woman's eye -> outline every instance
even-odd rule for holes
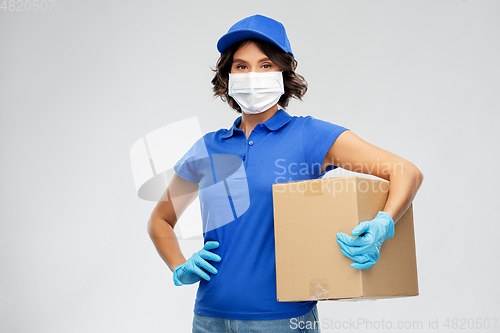
[[[238,69],[247,69],[247,66],[245,65],[239,64],[241,65],[236,65],[235,68]],[[272,64],[264,64],[263,63],[262,68],[266,68],[267,69],[272,67]]]

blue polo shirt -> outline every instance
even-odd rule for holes
[[[328,171],[336,167],[331,166],[321,174],[321,167],[326,154],[339,135],[347,129],[341,126],[309,116],[292,116],[280,108],[277,113],[263,123],[258,123],[247,139],[243,131],[237,128],[241,121],[241,116],[236,119],[230,129],[224,129],[204,134],[174,166],[175,172],[182,178],[199,184],[199,195],[202,217],[204,242],[214,240],[219,242],[219,248],[210,250],[221,257],[221,262],[208,261],[218,270],[217,274],[209,273],[211,281],[200,279],[194,309],[195,314],[229,319],[248,320],[263,320],[291,318],[303,315],[310,311],[317,301],[292,302],[277,302],[276,286],[275,251],[272,184],[286,182],[320,178]]]

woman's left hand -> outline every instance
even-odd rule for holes
[[[374,265],[379,258],[379,254],[382,243],[386,240],[394,236],[394,222],[391,216],[387,212],[380,211],[373,220],[362,222],[352,230],[351,234],[358,237],[354,238],[343,233],[337,233],[337,242],[341,248],[341,253],[355,262],[351,264],[351,267],[359,269],[365,269]]]

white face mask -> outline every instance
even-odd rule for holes
[[[281,71],[260,73],[254,72],[233,74],[229,73],[229,89],[228,93],[238,104],[245,113],[250,114],[255,114],[263,112],[267,110],[277,103],[284,92],[283,76]]]

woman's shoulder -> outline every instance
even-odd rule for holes
[[[308,125],[310,124],[314,125],[316,123],[328,123],[333,124],[337,124],[333,122],[332,121],[316,117],[312,115],[293,115],[291,116],[294,121],[299,124],[304,124]]]
[[[294,121],[295,125],[297,125],[304,131],[310,133],[318,133],[321,131],[341,131],[346,130],[349,128],[335,122],[310,115],[297,115],[292,117]]]
[[[289,114],[292,118],[292,119],[296,120],[300,122],[300,121],[305,122],[313,120],[323,120],[316,116],[309,114],[298,114],[300,115]]]
[[[231,133],[231,129],[221,128],[220,129],[208,132],[201,137],[200,140],[202,139],[204,140],[206,144],[212,143],[219,142],[224,138],[228,137]]]

